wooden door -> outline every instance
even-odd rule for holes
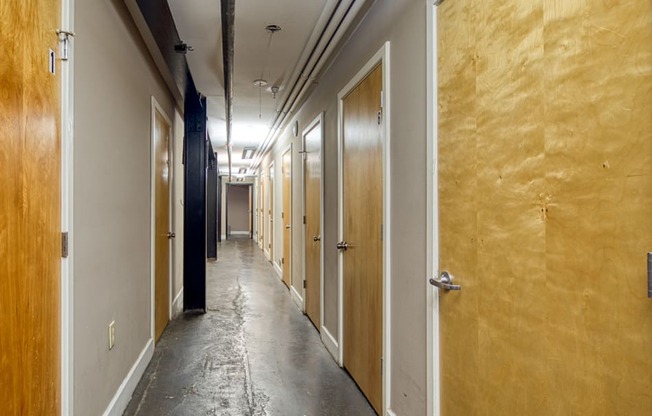
[[[320,331],[320,308],[321,264],[322,260],[321,253],[321,197],[322,193],[321,182],[322,173],[321,158],[322,136],[322,125],[318,122],[304,137],[305,160],[304,165],[305,191],[305,292],[305,310],[307,315],[316,327]]]
[[[60,415],[60,390],[61,337],[60,333],[61,203],[60,76],[50,73],[48,66],[49,50],[58,51],[57,29],[60,23],[61,2],[38,0],[3,0],[0,4],[0,38],[4,50],[0,72],[0,183],[0,334],[0,388],[2,392],[1,413],[5,415]]]
[[[283,268],[283,281],[289,288],[292,283],[292,243],[291,239],[292,235],[292,209],[291,205],[292,201],[291,177],[292,173],[292,153],[290,148],[282,155],[283,207],[282,217],[283,225],[283,258],[282,262]]]
[[[269,258],[272,263],[276,262],[275,261],[274,256],[274,239],[276,234],[274,227],[274,213],[275,209],[274,204],[275,204],[274,185],[274,165],[272,164],[269,169],[269,208],[268,212],[269,216],[269,231],[268,235],[269,239],[268,247],[269,251]]]
[[[266,175],[263,174],[260,179],[261,196],[260,211],[259,213],[260,217],[260,233],[259,237],[262,245],[263,251],[267,251],[268,248],[267,243],[267,239],[268,233],[266,230],[267,221],[266,223],[265,219],[267,216],[268,209],[267,186],[267,182]]]
[[[383,271],[382,238],[383,195],[382,142],[382,126],[378,119],[378,113],[381,109],[382,67],[378,66],[344,99],[343,108],[342,178],[343,182],[343,236],[350,248],[343,252],[342,258],[344,271],[344,365],[377,412],[382,415],[382,374],[381,369],[383,329],[382,318],[383,313],[382,294]]]
[[[170,228],[169,203],[169,137],[170,127],[163,115],[157,110],[155,110],[154,152],[155,164],[155,287],[155,340],[158,341],[169,321],[169,308],[170,290],[169,286],[170,240],[169,236]]]
[[[646,255],[652,248],[652,2],[538,1],[445,1],[438,9],[439,206],[440,268],[453,274],[462,291],[440,292],[441,415],[652,415],[652,302],[647,298]]]

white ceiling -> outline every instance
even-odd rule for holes
[[[281,104],[281,99],[291,86],[287,85],[301,55],[321,15],[326,12],[326,5],[335,0],[238,0],[235,5],[235,34],[233,92],[232,159],[234,174],[241,167],[249,167],[251,160],[242,161],[241,157],[244,147],[259,146],[268,134],[277,109]],[[208,129],[214,148],[218,153],[218,162],[223,173],[227,170],[225,112],[223,78],[220,0],[168,0],[169,5],[181,39],[195,50],[186,54],[190,69],[198,91],[207,97]],[[270,33],[264,28],[270,24],[280,25],[282,30],[273,35],[269,49]],[[262,90],[252,82],[261,77],[269,82]],[[280,88],[276,101],[272,96],[271,88],[275,84]]]

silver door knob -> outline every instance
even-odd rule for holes
[[[454,277],[450,273],[446,271],[442,271],[440,278],[438,280],[434,278],[429,279],[429,283],[441,289],[449,291],[450,290],[454,290],[458,291],[461,290],[461,286],[459,285],[452,284]]]
[[[344,251],[346,251],[349,247],[348,243],[345,241],[340,241],[342,242],[338,242],[336,246],[337,246],[337,249]]]
[[[315,235],[317,236],[313,236],[313,241],[317,242],[321,240],[321,236],[319,235]]]
[[[167,236],[169,240],[170,239],[174,239],[176,237],[175,233],[171,232],[168,232]]]

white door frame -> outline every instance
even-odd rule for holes
[[[74,414],[74,320],[73,252],[73,216],[74,154],[73,150],[74,136],[74,37],[70,35],[68,49],[68,61],[60,61],[61,89],[61,230],[69,234],[68,247],[68,258],[62,258],[61,265],[61,292],[60,296],[61,308],[60,312],[61,326],[61,412],[62,416],[69,416]],[[74,32],[74,12],[75,4],[74,0],[61,0],[61,25],[59,29]]]
[[[151,314],[150,325],[150,331],[151,341],[155,344],[155,243],[155,230],[156,200],[155,186],[156,164],[155,143],[156,121],[156,112],[159,112],[168,124],[168,147],[169,173],[168,188],[169,196],[168,231],[172,229],[173,214],[173,192],[174,186],[172,173],[174,164],[173,152],[170,149],[174,141],[173,128],[170,118],[165,112],[153,95],[151,101],[150,147],[150,259],[150,310]],[[174,248],[170,238],[168,241],[169,250],[168,267],[168,286],[169,290],[168,303],[168,322],[172,316],[173,288],[172,279],[173,275],[172,266],[173,266]]]
[[[281,167],[280,184],[278,191],[280,193],[281,209],[280,211],[283,216],[279,216],[281,225],[281,243],[278,245],[282,247],[282,258],[286,261],[290,262],[290,274],[289,291],[297,297],[299,294],[292,291],[292,272],[293,274],[292,265],[292,234],[294,222],[292,216],[293,212],[292,201],[293,168],[292,164],[294,158],[292,152],[293,147],[291,142],[281,153],[281,159],[280,163]],[[289,222],[291,227],[290,230],[290,253],[285,253],[284,236],[285,209],[284,202],[284,185],[285,175],[283,169],[284,167],[283,158],[287,152],[290,156],[290,215]],[[283,275],[286,264],[277,264],[281,272],[281,280],[283,280]],[[298,302],[300,300],[294,299]]]
[[[390,43],[388,40],[373,57],[365,64],[338,94],[338,240],[343,241],[343,159],[342,155],[343,147],[343,104],[345,96],[356,87],[378,64],[382,64],[382,82],[383,160],[383,364],[382,368],[383,382],[383,415],[391,414],[391,323],[391,214],[390,148],[391,118],[390,106],[391,102],[390,95],[391,91],[390,80]],[[344,331],[343,254],[340,250],[338,257],[338,341],[339,353],[338,362],[340,366],[344,366]]]
[[[302,206],[303,218],[306,218],[306,209],[307,205],[306,200],[307,196],[306,189],[306,163],[307,161],[306,136],[318,127],[320,131],[320,188],[319,192],[320,196],[320,232],[323,241],[324,218],[324,211],[323,184],[324,176],[323,172],[324,160],[323,143],[324,145],[324,112],[320,112],[308,125],[302,132],[302,168],[301,172],[302,180],[302,193],[303,191]],[[323,325],[323,287],[324,265],[324,246],[322,241],[320,241],[320,319],[319,326],[321,334]],[[303,272],[302,281],[306,282],[306,251],[307,247],[306,234],[307,228],[306,221],[303,221],[301,244],[302,248],[302,270]],[[303,293],[304,303],[302,311],[306,314],[305,301],[306,291],[304,283],[302,293]]]
[[[426,0],[427,18],[427,147],[427,155],[433,159],[427,165],[427,223],[426,228],[429,234],[427,240],[427,275],[424,282],[426,287],[427,301],[427,414],[431,416],[440,416],[440,350],[439,327],[439,301],[437,289],[428,282],[429,278],[434,276],[437,272],[439,267],[439,213],[438,190],[438,145],[437,88],[437,12],[432,0]]]

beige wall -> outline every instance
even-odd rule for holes
[[[322,241],[325,253],[324,314],[325,326],[334,337],[338,335],[338,285],[336,244],[338,235],[337,142],[337,94],[383,45],[386,41],[390,41],[391,53],[389,67],[391,74],[391,179],[391,270],[392,286],[391,323],[392,327],[391,406],[397,416],[426,415],[426,267],[427,263],[426,242],[426,180],[427,176],[426,143],[426,2],[418,0],[393,1],[379,0],[373,6],[354,34],[295,117],[302,131],[319,113],[324,110],[324,161],[325,222]],[[281,135],[270,154],[263,161],[260,169],[267,169],[273,159],[280,177],[280,158],[288,143],[293,142],[293,169],[295,179],[293,185],[293,224],[300,224],[302,216],[302,193],[298,152],[301,148],[301,137],[292,138],[289,127]],[[293,255],[294,284],[299,293],[302,273],[301,248],[297,243]],[[293,238],[295,242],[301,242],[302,227],[293,227]],[[276,180],[275,187],[276,201],[281,199],[280,181]],[[275,223],[280,225],[280,211],[277,203]],[[275,248],[281,241],[276,237]]]
[[[101,415],[105,410],[150,338],[150,137],[151,97],[155,96],[169,118],[174,119],[175,113],[171,97],[158,74],[122,1],[77,1],[75,9],[76,26],[74,71],[75,75],[74,200],[73,260],[74,264],[74,409],[76,415]],[[116,323],[116,346],[109,352],[107,331],[108,325],[114,319]]]

